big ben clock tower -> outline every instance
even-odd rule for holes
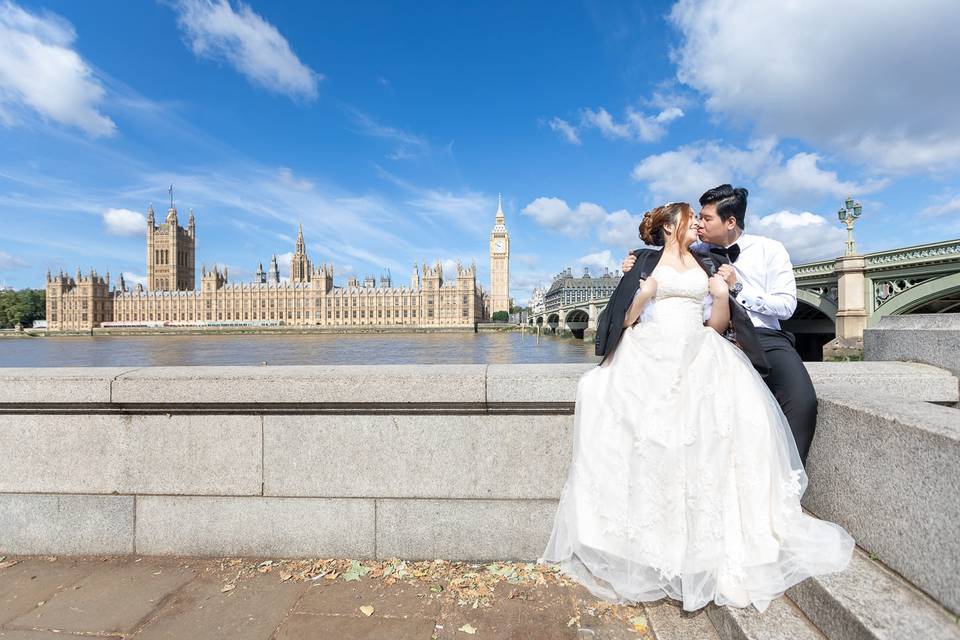
[[[498,197],[498,209],[496,213],[495,224],[491,233],[490,242],[490,262],[491,284],[490,315],[499,311],[510,312],[509,284],[509,236],[504,223],[504,214],[502,210],[502,198]]]

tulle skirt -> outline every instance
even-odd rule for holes
[[[685,610],[696,610],[710,603],[765,610],[771,601],[807,577],[844,570],[852,554],[854,541],[840,526],[803,514],[799,501],[808,483],[787,420],[763,381],[743,353],[707,326],[683,329],[655,321],[626,329],[611,359],[581,376],[577,390],[572,461],[550,537],[540,562],[559,563],[561,571],[582,583],[597,597],[616,603],[652,602],[666,596],[681,601]]]

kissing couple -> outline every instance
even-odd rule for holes
[[[797,303],[793,268],[785,247],[773,239],[744,233],[748,191],[725,183],[702,194],[698,216],[687,202],[666,203],[644,214],[639,237],[650,247],[631,252],[622,263],[624,275],[598,320],[595,348],[602,362],[581,377],[577,386],[572,459],[547,547],[538,562],[558,563],[562,572],[582,583],[597,597],[616,603],[650,602],[666,597],[681,601],[685,610],[696,610],[710,603],[765,610],[770,602],[807,577],[844,570],[851,557],[855,541],[839,526],[803,513],[800,501],[808,482],[804,467],[815,430],[817,403],[812,383],[789,335],[778,324],[792,315]]]

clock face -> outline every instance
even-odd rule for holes
[[[500,253],[504,252],[505,244],[502,239],[498,239],[494,241],[494,248],[495,252]]]

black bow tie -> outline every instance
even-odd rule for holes
[[[740,254],[741,250],[738,244],[735,243],[726,248],[716,247],[710,249],[711,253],[727,257],[730,263],[735,263]]]

